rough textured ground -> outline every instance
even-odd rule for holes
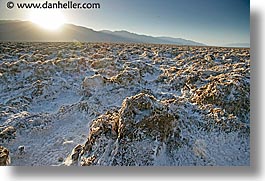
[[[172,166],[201,165],[249,165],[250,155],[250,49],[245,49],[210,47],[196,47],[165,45],[131,44],[107,44],[69,43],[0,43],[0,145],[7,148],[9,152],[1,151],[1,162],[9,162],[2,159],[7,158],[6,153],[10,153],[11,165],[102,165],[112,166],[121,165],[139,166],[144,165],[168,165]]]

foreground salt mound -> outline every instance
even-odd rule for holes
[[[160,165],[222,165],[223,160],[219,158],[219,154],[226,154],[231,151],[238,152],[239,157],[247,159],[242,161],[242,164],[248,162],[247,155],[243,150],[249,148],[244,140],[245,147],[242,151],[230,148],[224,148],[226,144],[237,139],[242,141],[241,137],[248,137],[249,133],[249,129],[248,125],[238,123],[242,126],[237,128],[237,125],[226,125],[231,127],[230,134],[226,134],[220,125],[209,123],[208,119],[205,119],[205,112],[198,112],[195,106],[190,105],[179,99],[170,99],[163,101],[159,101],[153,96],[146,93],[140,93],[134,96],[128,97],[124,100],[119,110],[111,110],[100,116],[92,122],[87,140],[84,145],[77,145],[65,161],[65,165],[75,165],[88,166],[92,165],[113,166],[137,166]],[[185,107],[197,112],[197,116],[186,114],[189,114]],[[239,162],[236,157],[234,160],[228,157],[232,165]],[[218,147],[223,147],[221,153]],[[224,138],[229,136],[230,139]],[[188,159],[184,157],[188,155]]]
[[[125,99],[120,110],[110,111],[96,119],[92,124],[90,128],[90,133],[87,141],[84,146],[79,145],[74,149],[72,154],[66,164],[74,164],[76,161],[81,160],[80,164],[83,165],[154,165],[154,158],[158,156],[166,143],[179,140],[179,133],[177,129],[177,115],[174,115],[168,111],[168,106],[157,100],[152,96],[144,93],[139,94]],[[77,154],[81,154],[78,158]]]

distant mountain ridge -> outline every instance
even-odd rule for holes
[[[110,31],[108,30],[98,31],[85,27],[75,25],[71,24],[66,24],[58,31],[52,31],[46,30],[33,23],[28,21],[6,20],[0,20],[0,41],[12,41],[47,42],[66,42],[70,41],[91,42],[102,42],[125,43],[139,43],[162,44],[189,45],[198,46],[206,46],[205,44],[193,41],[180,38],[164,37],[156,37],[145,35],[141,35],[122,30],[123,31]]]
[[[194,45],[194,44],[198,46],[206,46],[205,44],[196,42],[194,41],[188,40],[181,38],[164,37],[158,37],[159,39],[172,42],[172,43],[176,43],[175,42],[180,44],[189,45]]]
[[[163,37],[156,37],[145,35],[141,35],[122,30],[120,31],[114,31],[104,30],[100,32],[114,35],[125,38],[130,39],[132,39],[140,43],[146,43],[163,44],[168,44],[185,45],[203,46],[207,46],[205,44],[189,40],[186,40],[181,38]]]

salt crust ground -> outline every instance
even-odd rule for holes
[[[10,150],[11,165],[81,165],[83,160],[96,157],[90,165],[204,165],[249,165],[250,158],[249,129],[249,108],[250,62],[249,49],[237,49],[206,47],[181,47],[165,45],[113,44],[52,43],[1,43],[0,56],[0,144]],[[171,148],[178,142],[170,143],[166,140],[154,140],[150,138],[137,141],[132,139],[127,150],[132,150],[132,147],[137,146],[138,150],[134,152],[119,152],[133,158],[133,154],[150,156],[150,159],[145,162],[140,158],[129,162],[117,153],[111,156],[116,160],[114,164],[107,154],[118,144],[120,150],[125,144],[117,143],[122,139],[117,136],[110,139],[104,134],[99,134],[91,152],[84,149],[93,128],[93,124],[98,118],[110,111],[122,109],[123,102],[140,94],[152,96],[156,99],[154,104],[161,103],[168,112],[166,113],[176,117],[175,121],[182,141],[177,147]],[[77,161],[72,159],[74,149],[78,144],[82,145],[83,155],[78,155]],[[101,146],[99,140],[110,145],[103,150],[97,151]],[[174,104],[166,105],[166,101],[174,100]],[[135,114],[139,116],[146,113],[141,110]],[[19,151],[19,146],[24,146],[25,150]],[[142,116],[136,118],[142,121]],[[149,153],[145,150],[155,151]]]

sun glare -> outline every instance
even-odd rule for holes
[[[60,28],[65,22],[65,18],[61,12],[57,10],[33,10],[32,12],[31,10],[29,17],[32,22],[37,24],[43,28],[50,30],[56,30]]]

